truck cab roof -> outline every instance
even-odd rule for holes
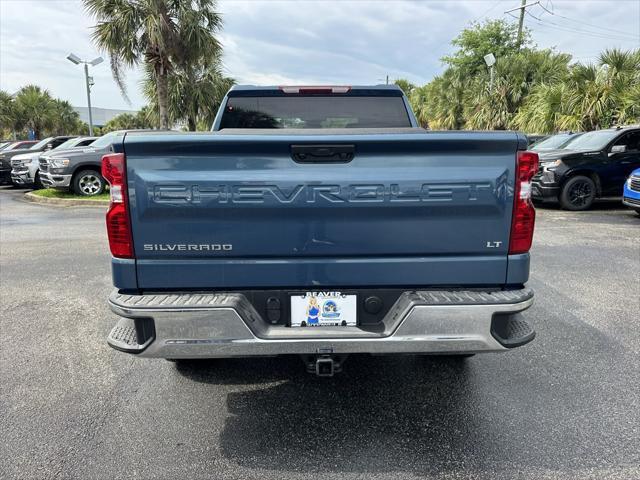
[[[403,92],[400,87],[394,84],[390,85],[383,84],[384,85],[312,85],[266,86],[244,85],[235,85],[228,91],[228,96],[233,97],[258,95],[263,96],[312,95],[331,95],[333,94],[343,96],[403,96]]]

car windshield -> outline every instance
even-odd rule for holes
[[[4,143],[0,143],[0,150],[1,150],[5,149],[9,144],[10,146],[10,142],[2,142]]]
[[[81,140],[82,142],[82,138],[71,138],[61,144],[57,147],[51,150],[51,151],[62,150],[75,147]]]
[[[77,139],[73,138],[66,141],[61,144],[50,151],[63,150],[72,147],[76,143]]]
[[[582,134],[576,139],[571,141],[567,146],[568,149],[581,151],[596,150],[602,150],[605,146],[619,135],[621,131],[615,130],[603,130],[599,131],[594,131]]]
[[[47,143],[49,143],[53,138],[54,137],[49,137],[42,140],[34,145],[30,147],[30,150],[39,150],[45,147]]]
[[[533,151],[548,150],[553,149],[557,149],[561,148],[566,145],[567,141],[571,139],[575,136],[575,134],[565,133],[563,134],[557,134],[550,137],[535,144],[531,149]]]
[[[114,138],[117,134],[116,132],[112,132],[104,135],[96,140],[91,144],[91,147],[94,147],[99,149],[108,146],[113,143],[114,139]]]

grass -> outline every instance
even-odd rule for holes
[[[71,199],[77,199],[92,200],[96,201],[101,200],[109,200],[109,192],[107,191],[95,196],[85,196],[77,195],[73,193],[67,191],[63,191],[50,188],[44,189],[36,190],[32,192],[34,195],[46,198]]]

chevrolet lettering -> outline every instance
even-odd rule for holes
[[[477,201],[481,195],[491,195],[505,189],[496,188],[489,182],[463,182],[459,183],[427,184],[352,184],[343,186],[339,185],[296,185],[288,188],[275,185],[187,185],[155,185],[150,197],[157,203],[189,203],[196,204],[213,202],[221,204],[232,203],[252,203],[256,204],[269,203],[291,204],[300,202],[313,203],[413,202],[445,202],[457,199],[461,201]]]

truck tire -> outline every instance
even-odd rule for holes
[[[573,211],[583,211],[589,209],[592,205],[596,197],[596,186],[593,180],[586,176],[578,175],[570,178],[563,186],[559,197],[561,208]]]
[[[95,170],[82,170],[75,175],[72,183],[73,191],[77,194],[83,196],[92,196],[100,194],[104,191],[106,183],[100,173]]]

